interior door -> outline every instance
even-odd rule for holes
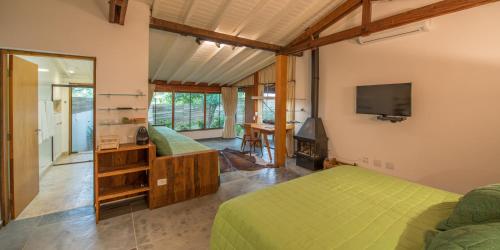
[[[10,64],[10,132],[12,136],[11,145],[11,160],[10,164],[11,178],[12,216],[14,219],[20,214],[39,192],[38,131],[38,66],[21,58],[11,55],[9,60]]]

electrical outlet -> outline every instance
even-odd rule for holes
[[[368,164],[369,164],[369,158],[367,157],[363,157],[362,160],[363,163]]]
[[[391,162],[386,162],[385,167],[385,168],[390,170],[394,170],[395,168],[394,164]]]
[[[373,165],[376,167],[380,167],[378,168],[382,167],[382,164],[381,160],[374,160]]]
[[[157,182],[157,186],[162,186],[167,184],[167,179],[166,178],[164,179],[158,179]]]

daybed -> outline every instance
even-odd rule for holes
[[[197,197],[217,192],[219,185],[218,151],[207,147],[190,138],[178,133],[171,129],[166,127],[157,127],[149,126],[148,130],[152,141],[156,145],[157,151],[157,156],[153,162],[153,168],[151,172],[151,185],[150,200],[151,208],[155,208],[191,199]]]
[[[450,215],[460,195],[405,181],[394,177],[386,176],[364,168],[351,166],[343,166],[316,173],[230,200],[220,206],[212,229],[211,240],[211,249],[384,249],[424,249],[426,231],[434,229],[438,223]]]

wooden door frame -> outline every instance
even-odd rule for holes
[[[73,151],[72,148],[73,141],[72,134],[73,125],[72,120],[72,106],[73,102],[72,97],[72,92],[73,88],[89,88],[93,89],[93,97],[95,100],[95,87],[90,85],[87,85],[82,84],[78,85],[68,85],[64,86],[58,85],[61,87],[67,87],[69,92],[69,100],[68,98],[69,106],[69,110],[68,120],[69,127],[68,125],[69,132],[68,137],[69,141],[68,146],[68,155],[70,155],[74,153],[79,153]],[[94,122],[93,135],[94,137],[95,135],[95,124]],[[93,112],[95,112],[97,108],[93,107]],[[93,147],[95,148],[94,144]]]
[[[9,182],[6,180],[11,178],[8,170],[9,159],[8,152],[7,147],[8,149],[8,124],[7,126],[8,118],[8,112],[4,112],[8,106],[8,98],[4,98],[8,96],[8,83],[9,85],[7,64],[8,62],[7,57],[7,53],[3,50],[0,49],[0,69],[1,73],[0,82],[0,93],[1,97],[0,108],[0,160],[1,158],[0,167],[0,183],[1,181],[0,190],[0,204],[2,225],[6,225],[10,221],[10,217],[9,186]]]
[[[90,61],[93,63],[93,84],[94,88],[93,95],[93,124],[94,128],[93,139],[94,149],[95,151],[96,139],[96,89],[97,81],[96,77],[97,59],[96,57],[62,54],[56,53],[22,50],[4,49],[0,48],[0,95],[1,99],[0,106],[0,181],[0,207],[1,211],[0,218],[2,221],[2,225],[5,226],[11,220],[12,212],[12,203],[10,186],[11,184],[11,173],[9,170],[9,163],[11,160],[12,151],[7,151],[7,145],[14,142],[13,138],[9,138],[12,131],[12,127],[8,126],[6,118],[10,115],[8,123],[12,122],[10,106],[7,106],[9,102],[13,102],[8,98],[9,94],[8,88],[9,82],[7,77],[9,73],[7,69],[8,62],[6,57],[9,55],[20,55],[46,57],[53,57],[69,59],[76,59]]]

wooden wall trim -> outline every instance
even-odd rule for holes
[[[191,85],[173,84],[159,83],[162,81],[155,81],[156,86],[155,89],[156,92],[181,92],[202,93],[220,93],[221,91],[221,87],[219,86],[207,86]]]
[[[3,224],[6,225],[10,221],[10,217],[9,190],[8,180],[9,176],[7,166],[8,168],[8,162],[9,156],[7,150],[7,138],[8,134],[7,117],[8,112],[7,111],[8,99],[6,98],[8,94],[7,91],[8,80],[7,59],[7,55],[4,50],[0,50],[0,179],[0,204],[1,214],[0,214]]]
[[[91,61],[95,61],[96,57],[85,56],[56,53],[47,52],[29,51],[10,49],[3,49],[3,51],[7,54],[23,55],[30,56],[51,57],[58,57],[68,59],[75,59]]]

